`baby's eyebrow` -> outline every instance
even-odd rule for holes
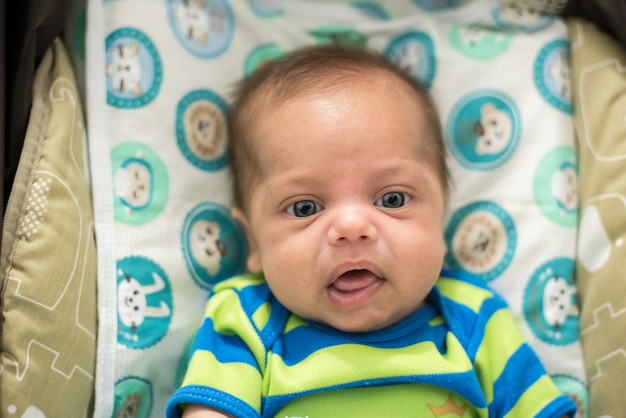
[[[406,169],[417,172],[420,176],[424,176],[424,169],[432,169],[432,164],[425,157],[418,160],[405,160],[401,159],[397,160],[396,159],[381,163],[380,167],[377,168],[377,176],[385,176],[392,177],[396,175],[401,174],[400,171]]]

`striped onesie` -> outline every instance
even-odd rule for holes
[[[444,272],[427,298],[427,304],[407,318],[383,330],[360,333],[348,333],[307,321],[291,313],[274,298],[261,275],[247,274],[216,284],[207,305],[204,320],[194,342],[186,375],[181,388],[172,395],[167,406],[167,417],[179,417],[185,404],[192,403],[210,406],[237,417],[436,417],[440,416],[479,417],[557,417],[575,412],[575,404],[557,389],[533,351],[524,340],[503,300],[480,282],[466,276]]]

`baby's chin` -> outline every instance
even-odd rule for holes
[[[383,318],[364,315],[355,315],[357,318],[334,318],[326,322],[322,321],[317,321],[325,326],[347,333],[366,333],[379,331],[392,326],[400,322],[409,316],[419,308],[405,314],[399,314],[389,315]]]

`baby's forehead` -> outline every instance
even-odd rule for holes
[[[261,103],[264,109],[271,109],[291,100],[306,98],[312,96],[334,95],[340,92],[348,93],[360,89],[371,90],[373,84],[382,85],[386,88],[403,90],[412,95],[419,101],[422,96],[407,79],[387,68],[371,67],[364,67],[356,69],[338,69],[334,71],[327,71],[316,74],[312,72],[288,80],[281,78],[271,78],[266,80],[250,98],[250,103]]]
[[[428,115],[434,111],[431,107],[427,97],[398,75],[386,69],[376,69],[370,73],[352,72],[345,74],[343,78],[335,77],[320,77],[316,81],[284,91],[276,91],[273,86],[269,84],[258,90],[246,105],[245,115],[240,121],[245,123],[250,146],[258,145],[259,133],[265,132],[269,129],[280,129],[280,125],[288,120],[274,117],[277,114],[292,113],[291,117],[304,118],[310,117],[307,111],[308,103],[312,106],[321,101],[333,102],[344,101],[358,104],[364,102],[363,108],[380,110],[384,107],[391,107],[398,110],[397,114],[406,115],[405,109],[410,113],[410,120],[415,121],[420,125],[420,129],[432,130],[433,126],[436,122]],[[289,110],[293,107],[298,107],[301,111],[295,115]],[[270,127],[265,122],[270,118],[276,124]],[[421,135],[415,142],[429,141]]]
[[[306,125],[308,131],[322,131],[339,129],[341,135],[358,126],[377,125],[381,124],[388,127],[382,133],[381,139],[393,134],[395,127],[404,126],[415,134],[405,137],[419,147],[422,142],[431,140],[424,134],[432,129],[427,125],[431,122],[425,114],[422,101],[418,98],[416,93],[400,79],[392,75],[385,74],[378,77],[361,77],[351,82],[323,84],[314,89],[304,89],[297,92],[291,92],[290,96],[273,97],[271,90],[267,92],[268,97],[259,97],[255,106],[255,115],[250,119],[251,124],[248,128],[252,139],[252,145],[256,148],[269,137],[273,137],[285,124],[296,133]],[[294,119],[302,122],[293,124]],[[338,125],[336,119],[342,119]],[[315,122],[311,124],[311,117]]]

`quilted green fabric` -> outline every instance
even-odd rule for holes
[[[1,272],[2,335],[0,359],[0,415],[19,417],[82,417],[91,415],[96,351],[96,255],[91,196],[85,153],[86,137],[82,107],[70,61],[61,40],[57,39],[45,55],[37,71],[33,88],[33,105],[18,170],[5,216],[2,241]]]

